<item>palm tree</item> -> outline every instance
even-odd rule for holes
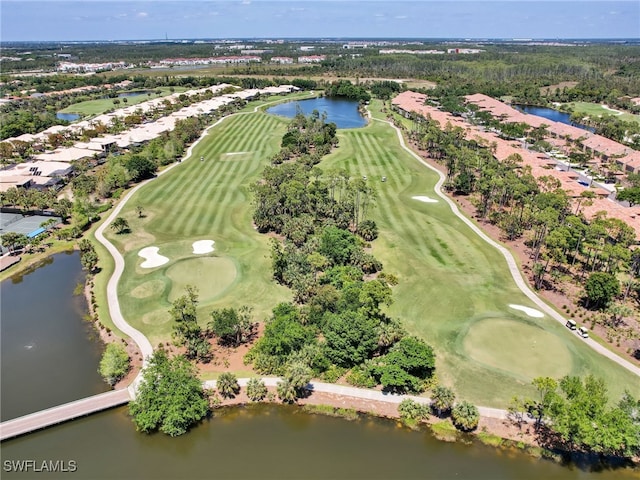
[[[240,391],[240,387],[238,383],[237,378],[233,373],[227,372],[223,372],[219,377],[216,384],[218,391],[223,398],[234,398],[236,394]]]
[[[266,397],[267,393],[267,389],[264,383],[261,379],[255,378],[251,378],[248,382],[246,387],[246,391],[247,395],[250,400],[255,402],[260,401]]]
[[[305,364],[301,362],[296,362],[291,364],[287,370],[285,377],[288,381],[289,380],[298,393],[301,393],[305,388],[311,379],[312,373],[311,369]]]
[[[443,386],[437,385],[433,390],[431,398],[431,405],[433,409],[437,412],[438,416],[442,416],[442,414],[451,410],[454,404],[455,400],[455,393],[449,388]]]
[[[466,401],[462,401],[452,409],[452,419],[454,424],[459,430],[468,431],[474,430],[477,426],[479,421],[479,412],[476,406]]]
[[[296,389],[288,379],[284,379],[277,384],[277,392],[278,396],[283,402],[288,403],[294,403],[297,398],[297,394]]]
[[[111,228],[116,231],[117,234],[121,234],[129,231],[129,225],[127,221],[122,217],[117,217],[111,225]]]

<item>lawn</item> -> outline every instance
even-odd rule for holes
[[[640,123],[640,115],[636,115],[628,113],[617,114],[616,112],[606,109],[600,104],[581,102],[572,102],[568,104],[574,111],[593,116],[612,115],[624,121],[634,121]],[[612,109],[617,110],[613,106]]]
[[[151,90],[152,96],[142,95],[126,97],[126,103],[124,103],[124,98],[119,98],[120,104],[115,106],[112,98],[90,100],[73,104],[61,110],[60,113],[76,113],[85,116],[90,116],[99,115],[109,110],[116,108],[123,108],[141,103],[159,97],[154,93],[157,89],[162,93],[158,96],[162,97],[178,92],[186,91],[187,89],[183,87],[174,87],[174,92],[170,91],[170,87],[159,87]]]
[[[438,175],[419,163],[400,147],[395,133],[389,125],[376,121],[366,128],[339,131],[340,147],[319,165],[324,169],[340,167],[348,170],[352,176],[364,176],[377,188],[378,196],[373,216],[380,229],[380,236],[373,244],[373,254],[383,262],[385,270],[398,276],[400,284],[394,288],[395,302],[388,313],[400,319],[410,332],[427,340],[436,349],[438,378],[445,384],[453,387],[461,397],[482,405],[505,407],[513,395],[532,395],[530,381],[537,376],[585,375],[591,373],[605,378],[613,395],[618,397],[626,386],[640,394],[640,385],[635,376],[588,348],[577,336],[549,317],[532,318],[520,311],[510,308],[509,304],[534,306],[517,288],[510,275],[504,258],[469,229],[433,191]],[[416,195],[439,201],[428,203],[413,199]],[[372,113],[375,118],[382,118],[375,102]]]
[[[111,231],[106,234],[124,255],[126,267],[119,285],[119,297],[124,317],[135,327],[147,335],[153,344],[170,339],[171,327],[168,312],[171,301],[183,294],[186,284],[197,286],[200,297],[199,320],[202,325],[209,321],[209,312],[215,308],[249,305],[253,308],[256,319],[263,320],[277,303],[291,299],[289,291],[272,280],[268,238],[257,233],[252,225],[252,208],[248,185],[259,176],[268,158],[277,151],[287,124],[285,120],[259,112],[230,117],[209,131],[208,135],[197,145],[191,157],[176,168],[141,188],[129,201],[122,212],[131,227],[131,233],[118,235]],[[169,263],[153,268],[141,268],[143,259],[138,256],[140,249],[150,246],[159,247],[159,254],[169,258]],[[214,240],[213,252],[194,255],[192,244],[198,240]],[[138,216],[136,206],[142,207],[143,217]]]

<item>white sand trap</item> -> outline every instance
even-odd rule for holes
[[[524,306],[515,304],[509,304],[509,307],[518,310],[522,311],[528,315],[528,316],[536,318],[540,318],[544,317],[544,314],[538,310]]]
[[[436,203],[439,201],[438,200],[425,196],[413,196],[412,199],[420,201],[426,203]]]
[[[238,155],[247,154],[251,153],[252,152],[244,151],[240,151],[242,152],[229,152],[224,154],[228,156]]]
[[[201,240],[199,241],[193,242],[192,247],[193,245],[193,254],[204,254],[209,253],[215,251],[213,246],[215,242],[212,240]]]
[[[152,268],[157,267],[169,262],[169,258],[166,257],[159,254],[159,247],[147,247],[140,250],[138,255],[146,260],[140,265],[143,268]]]

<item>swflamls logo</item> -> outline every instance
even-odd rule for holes
[[[3,470],[6,472],[33,472],[38,473],[42,472],[59,473],[72,473],[77,471],[77,462],[74,460],[44,460],[25,459],[21,460],[3,460]]]

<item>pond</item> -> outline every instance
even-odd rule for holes
[[[73,461],[77,465],[77,478],[196,479],[202,478],[245,479],[450,479],[516,479],[520,480],[561,479],[625,480],[633,478],[634,472],[627,469],[594,473],[531,457],[516,451],[504,451],[477,443],[449,443],[437,440],[427,430],[414,431],[399,427],[393,421],[364,416],[352,421],[306,413],[294,406],[260,404],[216,410],[212,417],[181,437],[171,438],[162,434],[147,435],[136,432],[125,406],[2,443],[3,479],[29,477],[6,471],[6,461],[23,459]]]
[[[81,118],[81,115],[76,113],[69,113],[57,112],[56,114],[56,118],[66,121],[71,122],[73,122]]]
[[[1,322],[0,327],[0,364],[1,368],[0,389],[1,404],[0,415],[3,421],[105,391],[110,389],[97,372],[103,345],[92,324],[82,318],[88,313],[84,295],[73,295],[77,284],[85,285],[78,252],[55,254],[29,272],[3,281],[0,287]]]
[[[151,92],[147,90],[138,90],[140,91],[135,91],[121,92],[117,94],[117,97],[121,98],[126,97],[134,97],[147,94]]]
[[[321,114],[326,113],[327,117],[327,122],[334,122],[338,128],[358,128],[366,126],[367,120],[358,110],[358,102],[348,100],[322,97],[311,99],[282,103],[274,106],[267,109],[267,113],[292,118],[297,114],[299,109],[305,115],[310,115],[315,109]]]
[[[545,107],[525,105],[512,105],[517,109],[523,112],[545,118],[554,121],[579,128],[591,132],[595,132],[594,128],[572,122],[571,122],[569,113],[563,112],[553,109]]]

